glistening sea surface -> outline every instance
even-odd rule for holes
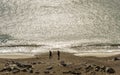
[[[50,50],[58,50],[58,49],[66,52],[70,52],[74,53],[74,52],[78,53],[85,52],[90,52],[94,53],[96,52],[101,53],[106,52],[110,53],[114,53],[114,52],[119,54],[120,32],[120,1],[118,0],[1,0],[0,3],[0,53],[31,53],[46,52]]]

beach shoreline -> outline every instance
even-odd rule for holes
[[[4,53],[6,54],[2,53],[4,54],[0,53],[0,58],[1,58],[5,59],[3,58],[8,59],[22,59],[31,58],[35,58],[37,56],[47,54],[49,53],[47,52],[43,53],[33,54],[32,53],[28,54],[30,53],[25,54],[27,53]],[[94,53],[90,52],[92,53],[88,52],[76,53],[67,52],[63,52],[61,53],[66,53],[71,54],[75,56],[82,57],[102,57],[100,58],[106,57],[110,57],[120,55],[119,53],[114,53],[108,52],[110,53],[102,52],[103,53],[99,52],[92,52]],[[57,51],[53,51],[51,52],[55,52]]]

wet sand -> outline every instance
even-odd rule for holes
[[[109,74],[101,72],[95,72],[95,74],[90,74],[90,72],[87,73],[82,70],[79,70],[80,73],[81,71],[81,75],[120,75],[120,60],[115,61],[111,60],[115,57],[120,57],[120,55],[113,56],[107,57],[100,57],[84,56],[86,57],[82,56],[74,56],[73,54],[69,53],[61,53],[61,55],[60,60],[57,60],[57,54],[55,51],[53,54],[53,58],[51,59],[49,59],[48,55],[49,55],[48,53],[40,54],[42,55],[37,55],[36,57],[20,59],[14,59],[8,58],[10,59],[6,58],[8,59],[4,58],[0,58],[0,69],[2,69],[7,62],[12,60],[13,61],[29,64],[33,63],[35,64],[32,64],[34,71],[33,73],[23,72],[21,72],[14,74],[10,72],[0,72],[0,75],[76,75],[74,74],[63,74],[63,72],[67,71],[72,70],[81,65],[82,64],[87,64],[85,65],[92,64],[102,66],[104,65],[105,66],[113,68],[115,71],[115,73],[113,74]],[[58,64],[61,64],[58,62],[63,61],[66,63],[72,64],[71,65],[67,67],[64,67]],[[47,67],[48,67],[51,66],[54,68],[50,70],[50,73],[46,74],[47,73],[43,73],[45,72]],[[26,56],[21,56],[24,57]],[[40,72],[38,73],[35,72]]]
[[[30,58],[34,58],[36,57],[32,54],[0,54],[0,58],[11,59],[23,59]]]

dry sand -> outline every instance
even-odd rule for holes
[[[45,74],[44,72],[48,66],[51,66],[49,65],[53,66],[53,69],[51,70],[53,73],[51,75],[73,75],[71,74],[63,74],[64,71],[67,71],[73,69],[77,66],[79,66],[79,65],[84,63],[85,64],[93,64],[101,66],[104,65],[104,66],[113,67],[111,68],[115,69],[116,73],[114,74],[109,74],[97,72],[96,73],[95,75],[120,75],[120,60],[116,61],[112,61],[113,58],[116,57],[120,57],[120,55],[113,56],[109,57],[93,57],[87,56],[85,57],[81,56],[83,57],[77,56],[72,55],[74,54],[68,53],[61,53],[61,59],[59,60],[57,60],[57,54],[55,51],[53,54],[53,58],[50,60],[48,56],[48,53],[43,54],[39,55],[35,56],[37,57],[32,58],[16,59],[12,59],[8,58],[10,59],[6,58],[8,59],[2,58],[0,58],[0,69],[2,69],[4,67],[5,63],[6,63],[11,60],[15,61],[29,64],[35,62],[35,63],[42,62],[41,64],[37,64],[33,65],[34,70],[34,72],[37,71],[41,72],[38,74],[33,73],[29,73],[25,72],[27,73],[22,72],[15,74],[16,75],[49,75],[51,74]],[[62,61],[62,60],[68,63],[71,63],[72,65],[72,67],[64,67],[59,65],[59,62]],[[0,75],[14,75],[14,74],[13,73],[1,72],[0,71]],[[88,73],[83,73],[80,75],[91,75]],[[22,57],[24,57],[23,55]]]

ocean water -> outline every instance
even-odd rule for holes
[[[120,1],[118,0],[1,0],[0,3],[0,53],[39,53],[46,52],[50,50],[60,50],[66,52],[76,53],[81,52],[115,52],[119,53],[120,34]],[[99,49],[95,44],[107,44],[103,46],[102,47],[101,45]],[[90,48],[85,44],[89,45],[94,44],[94,47],[90,47]],[[34,45],[42,45],[44,46],[35,47],[32,46]],[[116,48],[116,46],[111,46],[111,44],[118,44]],[[82,46],[86,46],[86,50],[84,47]],[[27,45],[25,47],[22,45]],[[33,47],[28,46],[29,45]]]

